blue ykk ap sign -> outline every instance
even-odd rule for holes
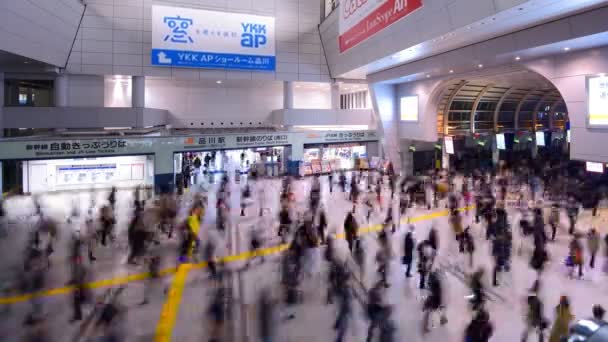
[[[179,16],[174,17],[164,17],[164,21],[171,30],[171,33],[165,36],[164,41],[170,40],[171,42],[178,43],[193,43],[193,39],[188,34],[187,30],[189,26],[193,24],[193,19],[183,18]]]
[[[249,48],[259,48],[267,43],[267,32],[265,24],[241,23],[243,30],[241,37],[241,46]]]

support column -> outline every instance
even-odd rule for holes
[[[499,155],[499,151],[497,147],[496,142],[493,142],[492,149],[492,162],[495,169],[498,165],[500,156]]]
[[[4,73],[0,71],[0,137],[1,139],[4,135],[4,104],[5,106],[4,99],[5,90],[4,87]],[[0,168],[0,181],[1,179],[1,166]]]
[[[0,72],[0,137],[1,139],[4,135],[4,126],[3,122],[4,106],[4,92],[5,94],[4,85],[4,73]],[[3,166],[1,160],[0,163],[0,199],[3,198]]]
[[[56,77],[54,83],[54,99],[55,107],[68,107],[68,94],[69,88],[68,90],[69,82],[68,75],[63,74]]]
[[[145,76],[132,76],[132,108],[141,108],[145,107]]]
[[[294,88],[293,81],[284,81],[283,85],[284,101],[284,105],[283,109],[293,109],[294,98],[293,89]]]
[[[340,88],[339,83],[335,82],[331,84],[331,108],[335,110],[340,109]]]

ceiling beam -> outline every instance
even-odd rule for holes
[[[471,133],[475,133],[475,114],[477,110],[477,108],[481,100],[488,90],[494,86],[493,84],[488,84],[483,88],[481,89],[474,102],[471,110],[470,117],[470,129]]]

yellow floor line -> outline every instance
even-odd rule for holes
[[[166,342],[171,341],[172,333],[174,327],[186,282],[187,276],[191,268],[191,264],[181,264],[178,268],[168,293],[167,298],[163,306],[158,324],[156,329],[154,342]]]
[[[7,297],[0,297],[0,305],[5,304],[12,304],[27,301],[33,298],[44,297],[67,294],[73,291],[75,287],[69,286],[51,289],[38,292]],[[283,244],[262,249],[254,253],[248,251],[241,253],[224,257],[218,260],[220,263],[230,263],[240,261],[244,261],[255,256],[269,255],[281,252],[289,248],[289,244]],[[132,282],[144,280],[150,276],[148,272],[133,274],[109,279],[94,281],[87,284],[87,287],[94,289],[121,285]],[[449,214],[448,210],[445,210],[423,215],[409,219],[409,224],[446,216]],[[380,231],[383,227],[382,223],[360,228],[358,234],[361,235]],[[176,273],[176,267],[171,267],[160,271],[161,276],[171,275]],[[206,262],[189,265],[193,269],[201,269],[207,266]],[[475,206],[468,206],[470,207],[460,208],[459,211],[471,210]],[[344,233],[339,233],[336,238],[345,239]],[[400,222],[404,224],[408,223],[408,219],[404,218]]]

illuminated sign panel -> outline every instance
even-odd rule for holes
[[[419,110],[418,101],[418,96],[405,96],[400,98],[400,120],[403,121],[415,122],[418,121]]]
[[[604,76],[597,77],[591,77],[587,79],[588,112],[587,115],[588,125],[593,126],[608,127],[608,77]]]

